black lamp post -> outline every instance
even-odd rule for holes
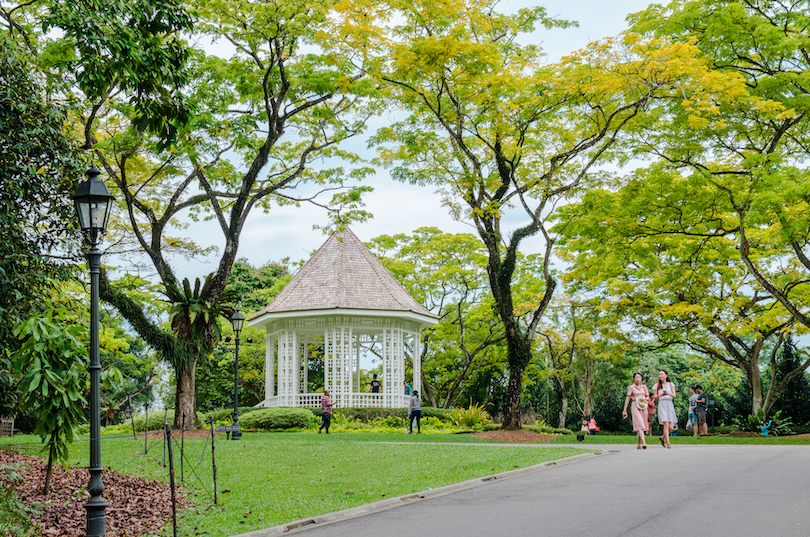
[[[245,318],[238,308],[231,317],[232,328],[235,334],[235,362],[234,385],[234,402],[233,423],[234,429],[231,433],[231,440],[239,440],[241,437],[241,432],[238,427],[238,379],[239,357],[239,350],[240,334],[244,324]]]
[[[82,232],[88,236],[90,248],[86,254],[90,272],[91,293],[90,344],[90,364],[88,368],[91,382],[90,405],[90,479],[88,487],[90,498],[84,506],[87,512],[87,536],[102,536],[106,534],[105,511],[107,504],[102,495],[104,489],[101,477],[100,412],[100,379],[99,340],[99,282],[101,255],[99,248],[100,236],[106,229],[113,197],[106,186],[98,177],[101,173],[94,166],[86,172],[87,180],[79,184],[73,196],[74,202]]]

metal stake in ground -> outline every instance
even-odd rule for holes
[[[174,537],[177,537],[176,499],[175,486],[175,481],[173,460],[172,443],[171,441],[172,437],[172,432],[168,423],[164,423],[165,431],[164,437],[168,444],[169,459],[170,477],[171,501],[172,505],[173,533]]]
[[[180,461],[181,471],[181,482],[185,481],[184,480],[184,443],[185,423],[186,415],[183,411],[182,417],[181,440],[181,457]]]
[[[165,469],[166,465],[166,456],[167,440],[164,434],[163,449],[163,466]],[[164,428],[168,426],[167,418],[168,408],[164,408]]]
[[[148,454],[148,432],[149,428],[148,415],[148,403],[145,403],[145,419],[146,417],[145,426],[145,431],[144,450],[144,454]]]
[[[213,478],[214,500],[214,504],[217,505],[217,495],[216,472],[215,447],[215,440],[214,421],[212,417],[209,422],[211,428],[212,460]]]
[[[128,404],[130,415],[131,422],[133,433],[133,439],[137,438],[134,420],[134,414],[132,410],[131,401],[131,396],[128,396]]]

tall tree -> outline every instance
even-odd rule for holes
[[[470,219],[487,251],[488,278],[496,310],[505,328],[509,374],[509,402],[505,411],[503,428],[519,428],[524,371],[531,359],[535,331],[558,285],[551,266],[555,240],[547,221],[557,207],[602,178],[594,166],[609,158],[625,159],[632,150],[620,142],[651,119],[643,112],[658,95],[675,100],[690,96],[699,115],[709,100],[694,94],[689,76],[704,72],[703,62],[693,61],[695,51],[689,46],[639,40],[629,36],[595,44],[555,65],[542,66],[539,47],[520,44],[521,36],[539,25],[546,28],[567,27],[570,23],[548,17],[542,8],[523,9],[513,15],[500,14],[490,0],[390,1],[370,7],[360,0],[343,5],[378,18],[376,28],[351,27],[343,32],[351,46],[380,55],[372,66],[375,77],[387,87],[388,95],[407,111],[409,117],[379,131],[374,141],[381,146],[381,162],[395,165],[393,177],[413,183],[439,185],[444,201],[455,217]],[[514,277],[525,242],[536,237],[542,250],[545,291],[533,308],[528,322],[521,325],[514,303]],[[392,28],[387,34],[383,28],[388,22]]]
[[[360,132],[370,111],[367,97],[375,91],[348,57],[328,52],[325,40],[330,35],[332,2],[245,3],[234,1],[198,1],[150,0],[110,4],[94,0],[80,0],[77,9],[53,9],[47,23],[63,28],[65,34],[37,36],[51,46],[77,51],[75,60],[51,62],[50,71],[62,75],[60,91],[74,101],[81,110],[76,116],[83,146],[92,152],[114,185],[131,235],[154,270],[170,309],[170,328],[102,273],[102,299],[117,308],[144,341],[173,365],[176,375],[175,425],[179,427],[182,414],[195,415],[195,370],[199,357],[209,354],[220,335],[220,317],[230,317],[237,298],[227,291],[228,279],[237,255],[240,236],[253,209],[268,210],[272,204],[296,204],[307,200],[331,206],[344,222],[349,221],[362,189],[342,189],[344,182],[361,178],[368,170],[356,166],[327,168],[322,162],[344,159],[355,165],[358,159],[337,147],[340,142]],[[216,270],[201,282],[177,277],[168,260],[180,241],[169,235],[184,217],[213,219],[221,231],[221,252]],[[188,47],[178,36],[187,31],[195,43],[212,41],[233,51],[228,59]],[[317,194],[332,193],[332,200],[320,201]],[[82,34],[82,23],[94,31]],[[98,56],[97,63],[84,60]]]
[[[771,296],[799,323],[810,328],[810,287],[807,283],[810,266],[807,251],[810,234],[810,180],[805,162],[808,156],[810,129],[810,103],[806,97],[810,88],[810,19],[807,14],[810,4],[806,0],[791,2],[771,2],[763,0],[680,0],[665,6],[654,6],[632,17],[636,31],[695,43],[715,70],[738,77],[747,93],[738,99],[720,104],[718,120],[711,123],[689,121],[688,112],[677,106],[671,109],[672,120],[650,137],[650,146],[661,158],[660,173],[672,175],[672,181],[689,182],[703,194],[684,201],[690,218],[681,220],[674,232],[732,241],[737,245],[736,254],[762,292]],[[711,199],[716,211],[712,219],[694,209]]]
[[[800,335],[810,327],[806,313],[810,303],[806,250],[810,236],[809,191],[806,166],[808,133],[807,104],[808,73],[807,2],[785,3],[753,1],[703,0],[673,2],[665,7],[656,5],[632,17],[634,30],[651,37],[694,43],[713,72],[725,74],[736,89],[714,97],[714,114],[698,119],[686,101],[659,102],[667,119],[649,127],[645,142],[654,163],[611,185],[616,191],[593,191],[576,210],[581,218],[576,225],[567,224],[576,256],[579,277],[605,289],[619,307],[632,310],[662,344],[682,343],[741,369],[752,389],[752,412],[770,408],[778,396],[781,381],[774,354],[789,331]],[[769,385],[763,386],[761,359],[770,365]],[[795,371],[808,367],[803,359]]]
[[[410,235],[380,236],[373,239],[368,245],[371,250],[421,304],[439,316],[439,324],[422,332],[422,353],[411,358],[421,361],[423,395],[432,406],[451,407],[461,397],[467,387],[474,383],[479,371],[499,362],[499,356],[490,352],[490,348],[504,340],[503,328],[492,313],[492,300],[486,280],[486,255],[480,241],[471,234],[446,234],[435,228],[419,228]]]
[[[778,396],[781,374],[775,370],[774,354],[789,331],[806,332],[773,297],[756,289],[756,283],[737,256],[734,241],[715,236],[710,240],[701,232],[680,232],[683,222],[727,218],[716,206],[716,198],[705,199],[702,205],[696,201],[707,192],[692,180],[673,181],[669,175],[644,170],[638,172],[617,191],[593,189],[578,202],[560,210],[560,221],[565,223],[559,246],[560,255],[573,266],[565,278],[571,288],[600,293],[604,300],[601,308],[612,320],[616,337],[644,338],[642,345],[652,348],[684,345],[711,358],[739,369],[752,389],[752,412],[770,408]],[[622,336],[628,328],[633,333]],[[763,370],[771,373],[763,378]],[[803,362],[796,367],[807,367]]]

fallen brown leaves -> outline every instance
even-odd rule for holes
[[[471,436],[482,439],[504,442],[525,443],[554,440],[556,437],[553,435],[545,435],[525,430],[497,430],[493,431],[489,431],[476,433]]]
[[[18,499],[28,505],[43,504],[49,506],[32,521],[41,524],[43,537],[79,537],[86,534],[86,512],[83,506],[90,496],[84,491],[89,481],[89,471],[85,468],[75,468],[66,473],[60,466],[54,468],[51,484],[51,493],[47,496],[42,495],[47,464],[47,460],[40,457],[0,449],[0,466],[24,463],[15,471],[24,478],[23,484],[12,484],[0,473],[0,486],[11,486],[16,490]],[[168,484],[141,478],[123,475],[105,468],[102,477],[104,488],[103,497],[108,504],[106,511],[106,533],[111,536],[134,536],[158,532],[171,518],[171,496]],[[185,499],[178,495],[178,503],[183,504]]]

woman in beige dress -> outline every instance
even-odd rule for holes
[[[628,387],[622,417],[626,419],[628,415],[627,411],[628,405],[632,400],[631,412],[632,416],[633,430],[638,434],[638,444],[637,449],[647,449],[645,434],[647,429],[648,419],[648,413],[647,406],[650,400],[648,388],[642,382],[642,375],[636,372],[633,377],[633,383]]]

